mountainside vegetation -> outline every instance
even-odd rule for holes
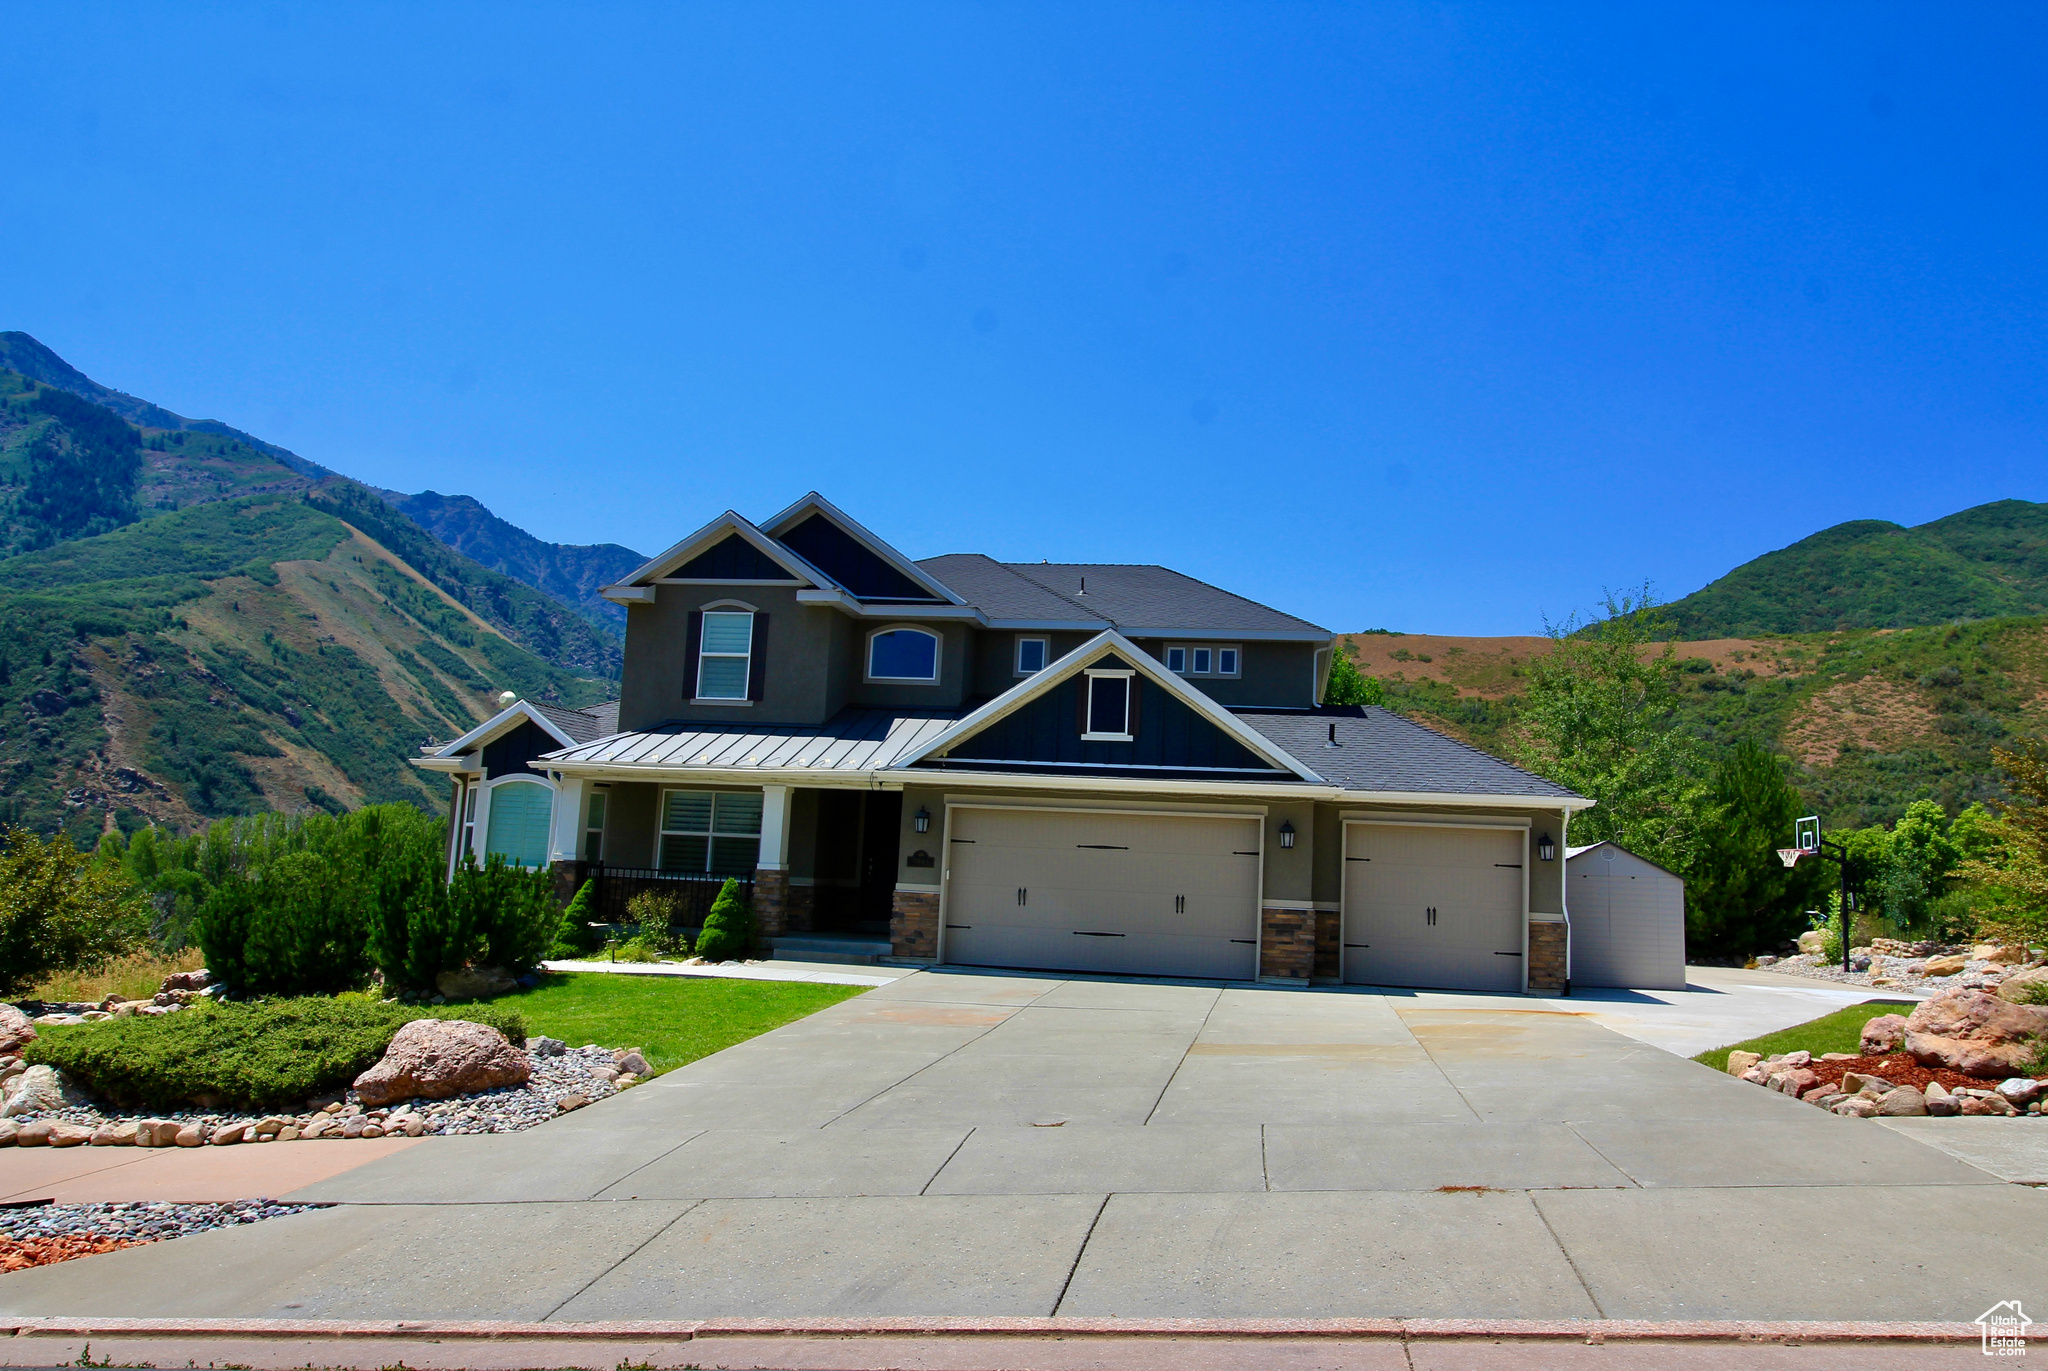
[[[408,496],[387,492],[384,498],[443,544],[476,563],[540,590],[614,634],[624,633],[625,610],[598,594],[604,586],[619,582],[648,559],[618,544],[574,545],[545,542],[502,519],[470,496],[446,496],[430,491]]]
[[[1877,519],[1843,523],[1747,563],[1666,608],[1666,618],[1676,637],[1697,639],[1860,629],[1919,627],[2008,616],[2048,614],[2048,504],[2012,499],[1982,505],[1912,528]]]

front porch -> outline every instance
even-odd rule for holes
[[[748,788],[562,778],[558,783],[553,867],[558,895],[566,902],[588,880],[594,881],[599,919],[626,923],[626,904],[644,889],[680,894],[689,913],[700,922],[725,879],[738,879],[753,908],[762,941],[796,940],[791,955],[873,955],[897,950],[897,871],[905,820],[901,791],[773,785]]]

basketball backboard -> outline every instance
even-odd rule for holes
[[[1807,816],[1797,820],[1795,832],[1795,847],[1802,852],[1816,852],[1820,849],[1821,839],[1820,821],[1817,816]]]

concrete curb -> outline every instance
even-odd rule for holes
[[[1162,1338],[1345,1338],[1607,1342],[1838,1343],[1939,1344],[1980,1341],[1975,1324],[1947,1322],[1736,1321],[1345,1319],[1154,1319],[912,1317],[908,1318],[724,1319],[574,1323],[491,1321],[372,1321],[301,1319],[172,1319],[33,1317],[0,1319],[0,1335],[21,1337],[210,1338],[264,1339],[516,1341],[567,1344],[595,1341],[681,1341],[714,1336],[874,1336]]]

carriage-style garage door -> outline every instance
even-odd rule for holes
[[[1346,824],[1344,903],[1344,976],[1347,981],[1369,984],[1502,991],[1520,991],[1525,922],[1523,873],[1527,836],[1525,830],[1355,823]]]
[[[1256,977],[1260,823],[1257,819],[963,807],[950,810],[942,956],[946,963],[1227,979]]]

